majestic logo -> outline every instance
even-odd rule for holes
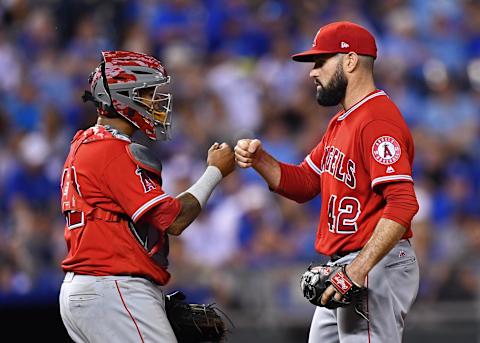
[[[382,136],[377,139],[374,143],[372,147],[372,154],[375,160],[379,163],[384,165],[388,165],[393,164],[398,161],[401,155],[401,149],[400,145],[393,137],[389,136]]]
[[[154,189],[158,188],[157,187],[155,183],[153,181],[142,168],[138,167],[136,168],[135,174],[139,176],[141,182],[144,189],[144,192],[147,193]]]
[[[349,44],[343,41],[342,41],[340,45],[340,46],[342,49],[345,48],[349,48],[350,46]]]
[[[392,166],[388,166],[386,170],[386,173],[394,173],[395,171],[395,170]]]

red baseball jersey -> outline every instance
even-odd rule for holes
[[[164,231],[176,218],[180,210],[180,205],[177,199],[171,197],[162,190],[160,170],[156,173],[142,168],[129,153],[128,147],[131,142],[129,138],[103,126],[96,126],[84,131],[79,131],[73,140],[70,152],[66,160],[62,180],[62,210],[66,217],[65,238],[69,253],[62,263],[63,270],[90,275],[131,275],[147,277],[160,284],[168,283],[170,275],[167,271],[166,256],[168,252],[168,238]],[[150,228],[146,223],[142,223],[142,216],[154,207],[156,211],[161,211],[164,218],[160,228]]]
[[[383,91],[377,90],[364,98],[346,111],[341,111],[332,118],[321,141],[302,162],[301,166],[319,176],[322,196],[322,205],[315,245],[317,251],[326,255],[359,250],[366,244],[382,215],[386,202],[376,190],[377,185],[390,182],[412,182],[412,167],[414,155],[413,138],[399,110]],[[409,227],[403,238],[408,238],[413,235]]]

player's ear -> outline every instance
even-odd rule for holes
[[[359,61],[359,56],[354,52],[349,52],[343,56],[343,61],[344,71],[347,73],[351,73],[358,67]]]

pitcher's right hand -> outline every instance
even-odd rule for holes
[[[260,156],[263,151],[261,141],[257,139],[239,139],[234,149],[235,155],[235,159],[239,167],[244,168],[248,168],[254,166],[257,161],[258,161]]]

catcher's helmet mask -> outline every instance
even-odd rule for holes
[[[170,93],[161,92],[161,88],[170,83],[170,77],[159,61],[150,56],[138,53],[123,51],[107,51],[102,53],[102,61],[88,79],[92,90],[86,91],[82,98],[86,101],[94,101],[99,114],[110,118],[120,116],[127,120],[143,132],[151,139],[155,140],[159,139],[164,140],[170,138],[171,119],[172,97]],[[141,92],[145,89],[152,92]],[[146,98],[146,93],[152,95]]]
[[[102,76],[102,81],[105,93],[98,92],[96,97],[101,97],[108,94],[108,103],[105,101],[98,101],[94,95],[89,91],[85,91],[82,97],[84,102],[89,101],[93,101],[97,108],[101,108],[107,111],[106,113],[102,113],[102,115],[112,118],[118,117],[120,116],[112,105],[112,101],[109,89],[105,72],[105,63],[103,60],[99,65],[90,75],[88,80],[89,84],[92,84],[95,74],[100,71]]]

